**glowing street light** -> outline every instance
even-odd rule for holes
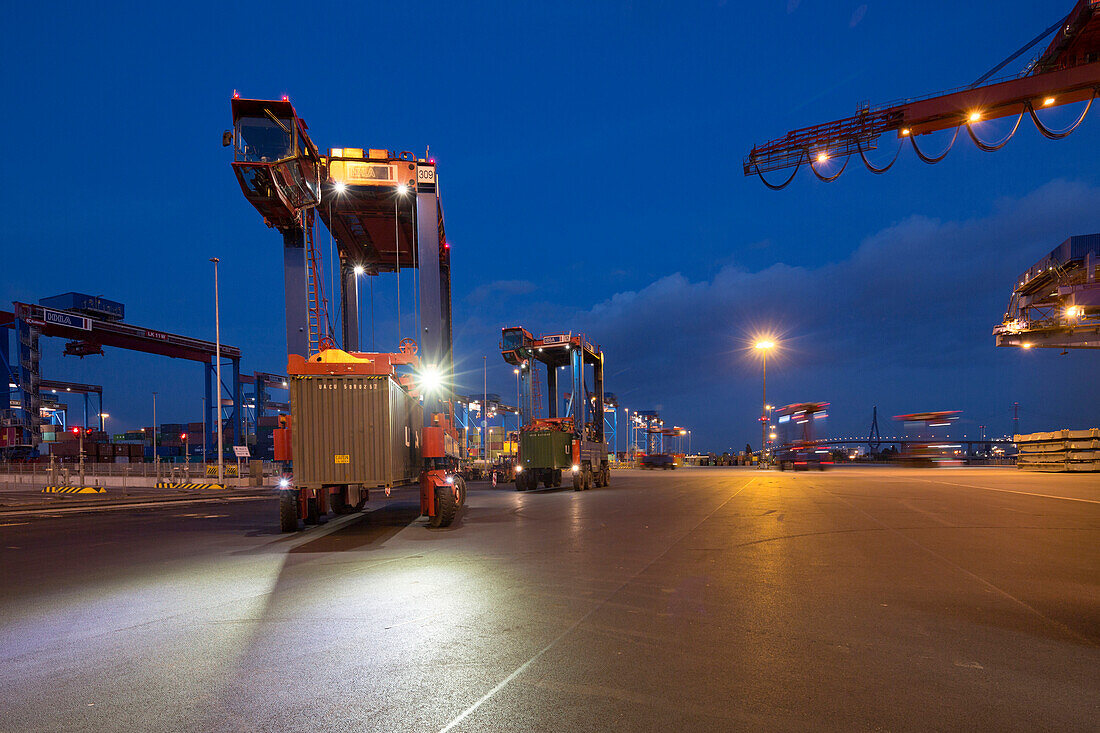
[[[761,428],[760,458],[759,467],[763,469],[765,456],[765,448],[768,422],[767,413],[768,408],[766,396],[766,368],[768,351],[775,348],[776,344],[774,340],[768,339],[763,339],[755,342],[755,349],[761,352],[762,357],[763,377]]]
[[[402,196],[406,195],[408,191],[408,186],[403,183],[397,186],[397,193]]]

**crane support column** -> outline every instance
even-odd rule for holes
[[[448,275],[442,266],[447,254],[441,250],[439,203],[434,182],[434,168],[432,168],[433,182],[418,184],[416,199],[416,216],[417,250],[420,287],[420,306],[421,330],[418,337],[421,364],[438,370],[442,378],[443,389],[435,395],[425,395],[424,411],[425,421],[431,421],[431,414],[442,411],[442,399],[453,392],[453,368],[449,346],[451,329],[450,318],[450,294],[443,281]]]
[[[606,443],[605,437],[604,396],[604,362],[602,350],[600,351],[598,359],[594,362],[594,395],[595,399],[593,419],[593,423],[597,428],[596,442],[601,443]]]
[[[284,246],[284,283],[287,353],[300,355],[308,359],[309,354],[307,325],[309,321],[309,311],[307,289],[307,265],[304,229],[293,228],[283,232]]]
[[[340,264],[341,274],[341,316],[343,327],[343,350],[350,352],[357,352],[361,351],[359,336],[359,311],[357,282],[358,277],[353,266],[342,259]]]
[[[548,363],[547,368],[548,392],[548,418],[556,418],[558,415],[557,402],[558,398],[557,375],[557,367]]]

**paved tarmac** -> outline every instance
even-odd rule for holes
[[[0,518],[0,731],[374,731],[1097,730],[1100,719],[1100,476],[1025,474],[1011,469],[849,469],[798,474],[704,467],[667,472],[616,471],[609,489],[523,493],[471,484],[468,508],[453,528],[426,529],[413,494],[405,493],[295,535],[277,534],[275,501],[266,498],[228,504],[135,509],[48,518]]]

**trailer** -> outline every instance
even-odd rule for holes
[[[536,338],[523,327],[502,328],[501,352],[504,360],[519,369],[521,430],[515,470],[516,490],[533,490],[540,483],[547,487],[561,486],[564,475],[569,475],[575,491],[610,485],[610,476],[604,414],[604,358],[602,350],[582,334],[560,333]],[[562,415],[558,414],[558,392],[558,371],[562,367],[570,370],[572,389],[565,401]],[[548,417],[540,417],[541,402],[536,391],[538,384],[537,363],[545,367]],[[591,368],[593,378],[591,390],[586,379],[587,366]]]

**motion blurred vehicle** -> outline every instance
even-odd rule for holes
[[[957,454],[962,448],[961,444],[953,443],[945,436],[936,436],[937,428],[946,428],[959,418],[960,410],[915,413],[895,416],[895,420],[903,422],[906,439],[901,445],[901,450],[895,458],[896,463],[912,467],[941,467],[962,465],[966,462]]]
[[[653,454],[643,456],[641,460],[641,467],[644,469],[656,469],[673,470],[677,467],[674,457],[668,454]]]
[[[818,443],[816,436],[824,432],[828,403],[824,402],[791,404],[777,409],[774,413],[776,420],[776,444],[772,451],[773,461],[779,470],[823,470],[834,463],[829,448]]]

